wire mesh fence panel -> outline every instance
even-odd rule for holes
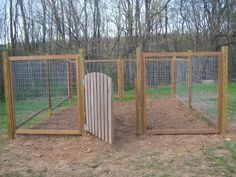
[[[186,61],[178,61],[178,58],[176,61],[176,91],[175,93],[177,97],[186,103],[188,103],[189,94],[188,83],[188,77],[189,71],[188,66],[188,62],[187,58]]]
[[[151,60],[146,60],[145,63],[145,72],[146,88],[147,86],[146,92],[149,97],[155,97],[153,98],[159,97],[163,97],[170,96],[171,92],[171,60],[167,58],[161,58],[163,59]]]
[[[113,95],[117,95],[118,87],[118,83],[117,68],[117,64],[116,60],[115,60],[111,62],[107,62],[105,61],[101,62],[97,61],[97,63],[94,59],[94,61],[85,61],[85,74],[93,72],[100,72],[105,74],[111,77],[113,85]]]
[[[135,86],[136,70],[136,62],[135,60],[131,61],[132,60],[126,61],[124,59],[124,93],[125,97],[127,97],[131,99],[134,99],[135,91]]]
[[[193,67],[192,76],[192,105],[201,111],[207,116],[211,119],[213,119],[215,123],[217,123],[218,113],[218,70],[219,58],[215,57],[193,57],[192,63]]]
[[[77,129],[77,111],[76,106],[77,103],[75,98],[74,101],[68,100],[68,60],[34,60],[32,61],[12,61],[12,77],[14,100],[14,105],[16,124],[17,128],[32,129],[60,129],[64,130],[69,129]]]

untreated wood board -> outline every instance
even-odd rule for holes
[[[112,111],[112,82],[111,78],[106,75],[102,73],[88,73],[85,77],[85,91],[86,99],[85,97],[86,107],[86,123],[87,131],[111,144],[113,141],[114,133],[114,129]],[[90,87],[92,89],[87,89]],[[89,128],[92,127],[91,129]]]

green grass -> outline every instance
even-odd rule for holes
[[[207,159],[210,163],[211,165],[214,169],[212,173],[212,175],[217,176],[224,174],[224,176],[234,176],[236,172],[236,144],[232,142],[226,141],[223,144],[212,147],[207,148],[204,152],[205,155]]]

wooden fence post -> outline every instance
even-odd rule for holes
[[[6,105],[6,109],[8,125],[8,135],[9,139],[13,139],[14,138],[15,130],[15,124],[14,107],[13,94],[12,90],[11,73],[11,65],[8,56],[6,52],[3,52],[3,58],[4,76],[4,87],[5,95]]]
[[[145,102],[146,104],[145,97],[145,63],[143,54],[141,50],[141,48],[137,48],[136,51],[136,65],[137,69],[136,78],[136,100],[136,133],[139,134],[144,134],[146,131],[147,124],[146,121],[146,107]]]
[[[173,58],[171,64],[171,72],[172,86],[172,96],[175,96],[176,90],[176,56],[173,56]]]
[[[222,48],[222,56],[220,60],[221,60],[219,64],[219,73],[218,77],[219,87],[219,96],[218,106],[219,113],[218,111],[219,120],[218,118],[219,124],[218,124],[221,135],[225,135],[226,134],[227,126],[227,98],[228,80],[228,48],[229,47],[225,46],[223,47]]]
[[[193,107],[191,106],[192,102],[192,58],[190,55],[188,58],[188,90],[189,104],[189,108]],[[192,52],[190,50],[187,52]]]
[[[51,94],[51,90],[50,75],[50,63],[48,62],[51,62],[47,60],[46,63],[46,73],[47,87],[48,91],[47,89],[48,93],[48,113],[50,117],[52,114],[52,109]]]
[[[67,66],[68,68],[68,99],[70,104],[71,104],[72,94],[72,72],[71,63],[69,59]]]
[[[84,133],[85,114],[85,107],[84,90],[84,51],[83,49],[79,49],[79,54],[76,60],[76,69],[77,87],[77,99],[78,113],[78,126],[82,134],[83,133]]]
[[[120,56],[119,55],[119,59],[117,61],[117,73],[118,77],[117,75],[118,81],[118,97],[123,98],[124,94],[124,63]]]

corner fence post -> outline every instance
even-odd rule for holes
[[[189,108],[192,108],[191,104],[192,106],[192,56],[188,55],[190,56],[188,56],[188,90],[189,104]],[[190,54],[191,51],[189,49],[188,53],[189,51],[189,54]]]
[[[78,115],[78,126],[81,133],[84,133],[85,114],[85,107],[84,90],[84,51],[83,49],[79,49],[79,54],[76,59],[76,69],[77,87],[77,97]]]
[[[143,54],[141,50],[141,48],[137,48],[136,51],[136,65],[137,69],[136,78],[136,100],[136,133],[140,135],[145,133],[146,131],[147,124],[146,121],[146,107],[145,102],[146,104],[145,97],[145,63]]]
[[[13,105],[14,107],[13,98],[12,88],[11,75],[11,68],[10,62],[8,56],[6,52],[3,52],[2,57],[3,55],[3,59],[4,75],[4,87],[5,95],[6,105],[6,109],[8,125],[8,135],[9,139],[13,139],[14,138],[15,130],[15,123],[14,114],[14,110]]]
[[[220,82],[219,85],[219,98],[220,96],[219,103],[219,109],[217,110],[220,110],[218,114],[220,114],[219,121],[219,129],[221,134],[224,135],[226,134],[227,126],[227,103],[228,99],[227,98],[228,80],[228,46],[223,46],[222,49],[222,56],[221,61],[219,65],[221,71],[220,72],[221,76],[219,75],[220,76],[219,81]]]
[[[176,90],[176,56],[173,56],[172,60],[171,61],[171,73],[172,87],[172,96],[175,96]]]

